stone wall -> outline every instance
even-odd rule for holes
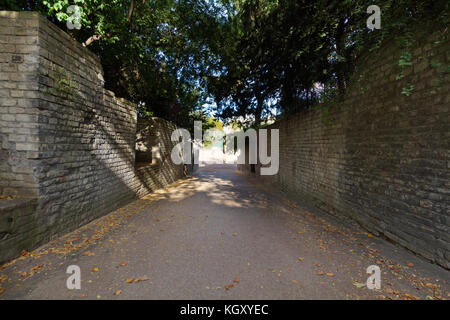
[[[38,74],[39,56],[38,38],[39,30],[38,14],[9,12],[0,12],[0,140],[1,144],[0,163],[0,194],[13,194],[23,196],[35,196],[39,193],[36,178],[32,170],[38,149],[36,143],[39,139],[39,132],[37,125],[39,98]]]
[[[275,123],[267,128],[280,130],[280,167],[278,175],[261,177],[282,190],[329,212],[337,216],[350,216],[372,233],[383,236],[446,268],[450,268],[450,117],[450,97],[449,78],[450,48],[448,39],[441,40],[439,31],[431,36],[418,34],[413,48],[412,67],[398,68],[399,57],[403,51],[392,41],[378,51],[368,54],[360,60],[357,71],[344,100],[318,109],[305,111]],[[250,164],[239,168],[250,173]],[[256,175],[262,166],[256,165]]]
[[[50,22],[35,12],[3,12],[0,15],[0,102],[1,113],[0,138],[1,143],[0,164],[0,195],[37,198],[37,208],[29,219],[33,221],[32,228],[17,228],[0,239],[0,261],[12,258],[23,250],[29,250],[57,236],[72,230],[108,212],[169,183],[183,176],[183,166],[176,166],[166,156],[154,165],[135,168],[135,152],[137,121],[136,106],[104,89],[103,73],[100,61],[96,56]],[[175,125],[161,119],[150,119],[149,123],[151,136],[164,137],[156,140],[148,136],[150,145],[155,143],[164,155],[171,146],[170,135]],[[6,249],[11,245],[14,241],[14,250]],[[1,215],[0,219],[8,219],[7,215]]]
[[[171,134],[177,128],[174,124],[165,120],[157,118],[151,119],[139,119],[137,127],[137,144],[142,143],[147,146],[148,150],[152,155],[150,164],[145,162],[136,162],[135,177],[136,181],[134,189],[137,196],[142,196],[152,191],[160,188],[178,179],[179,177],[184,175],[183,166],[178,166],[174,165],[171,159],[171,153],[176,143],[171,141]]]
[[[38,203],[37,199],[26,199],[0,200],[0,256],[7,258],[17,256],[22,250],[35,246],[33,237],[26,236],[34,233],[40,228],[36,213]]]

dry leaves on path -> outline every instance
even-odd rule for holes
[[[126,279],[126,283],[137,283],[142,281],[146,281],[150,279],[146,276],[143,276],[139,278],[130,278]]]
[[[30,268],[30,273],[37,272],[41,270],[43,266],[41,265],[36,265]]]
[[[357,281],[354,281],[353,284],[355,287],[360,288],[366,287],[366,284],[365,283],[361,283]]]

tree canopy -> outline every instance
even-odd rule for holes
[[[106,87],[118,95],[137,102],[141,115],[153,115],[162,117],[189,128],[194,119],[207,119],[207,112],[223,119],[248,119],[256,126],[274,114],[295,112],[309,107],[329,96],[339,96],[345,91],[349,78],[361,53],[375,48],[392,36],[407,36],[410,25],[430,23],[437,25],[448,25],[449,2],[445,0],[428,1],[418,0],[317,0],[313,1],[299,0],[33,0],[3,0],[0,9],[39,11],[68,32],[100,57],[105,73]],[[382,29],[371,30],[366,27],[368,5],[378,4],[382,13]],[[72,19],[67,10],[73,3],[81,8],[81,29],[66,30],[66,21]]]
[[[386,0],[379,1],[367,0],[342,0],[338,1],[318,0],[313,1],[295,0],[276,1],[266,0],[236,0],[235,29],[228,42],[233,44],[232,49],[221,53],[226,72],[209,80],[209,90],[214,96],[224,117],[252,115],[257,126],[261,119],[274,111],[273,100],[277,102],[275,106],[280,113],[289,113],[310,107],[319,101],[335,96],[339,97],[344,93],[359,56],[363,53],[378,47],[386,40],[393,37],[402,38],[407,42],[412,26],[432,24],[438,27],[448,26],[449,1]],[[376,3],[381,9],[382,28],[378,30],[370,30],[366,23],[369,16],[366,8]]]

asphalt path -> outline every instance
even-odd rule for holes
[[[277,191],[275,186],[263,184],[259,179],[239,173],[233,166],[215,166],[202,167],[194,176],[184,179],[115,211],[2,266],[0,270],[0,299],[449,299],[450,272],[421,258],[402,248],[368,233],[352,222],[339,220]],[[373,264],[380,268],[381,290],[367,289],[367,268]],[[81,289],[68,290],[66,283],[70,275],[66,271],[71,264],[80,267]]]

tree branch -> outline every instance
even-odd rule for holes
[[[87,39],[83,44],[84,47],[86,47],[93,43],[94,42],[100,40],[102,37],[99,35],[93,35]]]
[[[136,5],[135,0],[131,0],[127,18],[128,22],[128,26],[130,26],[132,30],[133,28],[132,21],[133,15]],[[100,35],[93,35],[86,40],[83,44],[83,46],[87,47],[88,46],[94,42],[106,37],[107,38],[111,37],[111,34],[108,34],[104,36]],[[143,0],[143,4],[145,4],[145,2],[147,1]]]
[[[133,14],[135,7],[135,0],[131,0],[129,9],[128,18],[128,25],[131,29],[133,32],[133,28],[134,29],[132,20],[133,18]]]
[[[129,22],[130,24],[131,22],[135,6],[135,2],[136,1],[132,0],[131,1],[129,9],[128,18],[127,18]]]
[[[112,34],[108,33],[110,34],[102,35],[93,35],[86,40],[82,45],[85,47],[89,46],[91,44],[96,41],[101,40],[103,38],[108,38],[112,36]]]

